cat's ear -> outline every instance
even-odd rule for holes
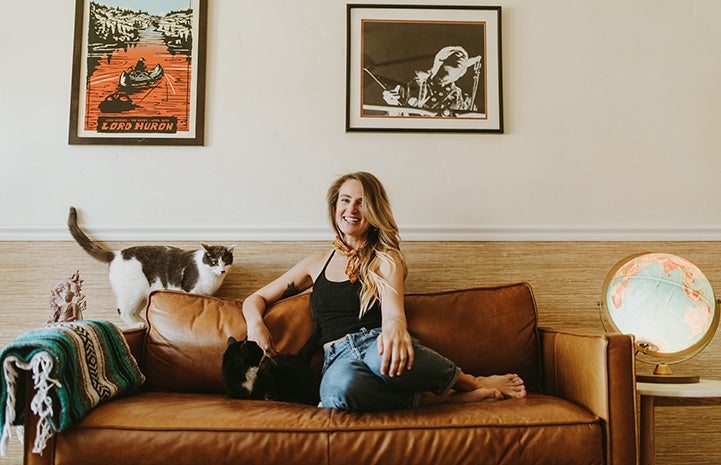
[[[234,337],[230,336],[229,338],[228,336],[227,344],[228,346],[237,342],[237,341]]]
[[[201,242],[201,246],[205,252],[209,252],[209,250],[210,246],[206,244],[202,243]]]
[[[237,245],[238,244],[234,244],[232,245],[226,247],[226,248],[228,252],[232,252]]]

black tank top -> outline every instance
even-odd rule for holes
[[[325,275],[326,269],[335,252],[333,251],[315,281],[310,299],[312,316],[320,331],[320,345],[343,337],[347,334],[359,331],[363,327],[370,329],[381,327],[382,320],[379,302],[376,302],[359,320],[360,306],[360,296],[361,284],[360,280],[353,283],[348,280],[341,282],[329,281]]]

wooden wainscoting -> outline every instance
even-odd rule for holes
[[[710,280],[717,293],[721,296],[721,242],[404,242],[409,268],[406,292],[427,292],[526,281],[532,284],[539,309],[539,325],[588,332],[603,331],[598,307],[606,274],[613,265],[631,254],[650,251],[666,252],[682,256],[697,264]],[[120,325],[107,277],[107,266],[89,257],[76,243],[69,241],[0,242],[0,315],[0,347],[8,344],[20,333],[43,324],[50,315],[49,303],[50,291],[57,282],[79,270],[88,304],[85,318],[109,319]],[[721,452],[716,445],[721,441],[721,408],[695,407],[692,411],[681,408],[662,408],[657,414],[657,451],[659,464],[699,464],[721,463]],[[325,242],[289,242],[239,242],[235,252],[235,264],[217,295],[241,299],[280,274],[309,253],[329,247]],[[702,354],[678,368],[700,373],[705,377],[721,379],[721,337],[716,337]],[[20,463],[19,444],[11,440],[10,457],[0,460],[0,465]],[[196,242],[179,242],[171,244],[185,248],[196,248]],[[131,244],[116,242],[106,244],[112,248],[121,248]],[[650,367],[639,364],[639,370],[649,371]]]

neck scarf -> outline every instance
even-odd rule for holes
[[[351,283],[355,283],[359,279],[360,271],[360,251],[363,246],[357,250],[352,248],[345,244],[339,236],[336,236],[333,245],[334,249],[343,255],[348,257],[348,261],[345,272]]]

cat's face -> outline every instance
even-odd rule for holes
[[[253,366],[259,366],[264,354],[264,352],[255,341],[243,340],[239,341],[232,337],[228,337],[226,353],[236,361],[238,367],[243,368]]]
[[[233,263],[233,254],[232,252],[235,246],[228,247],[219,245],[211,245],[201,244],[204,251],[203,262],[215,275],[220,276],[226,273]]]
[[[228,338],[226,351],[223,356],[222,371],[223,382],[227,390],[231,397],[242,398],[250,398],[254,390],[261,361],[264,355],[263,350],[253,341],[249,341],[245,340],[239,341],[232,337]]]

